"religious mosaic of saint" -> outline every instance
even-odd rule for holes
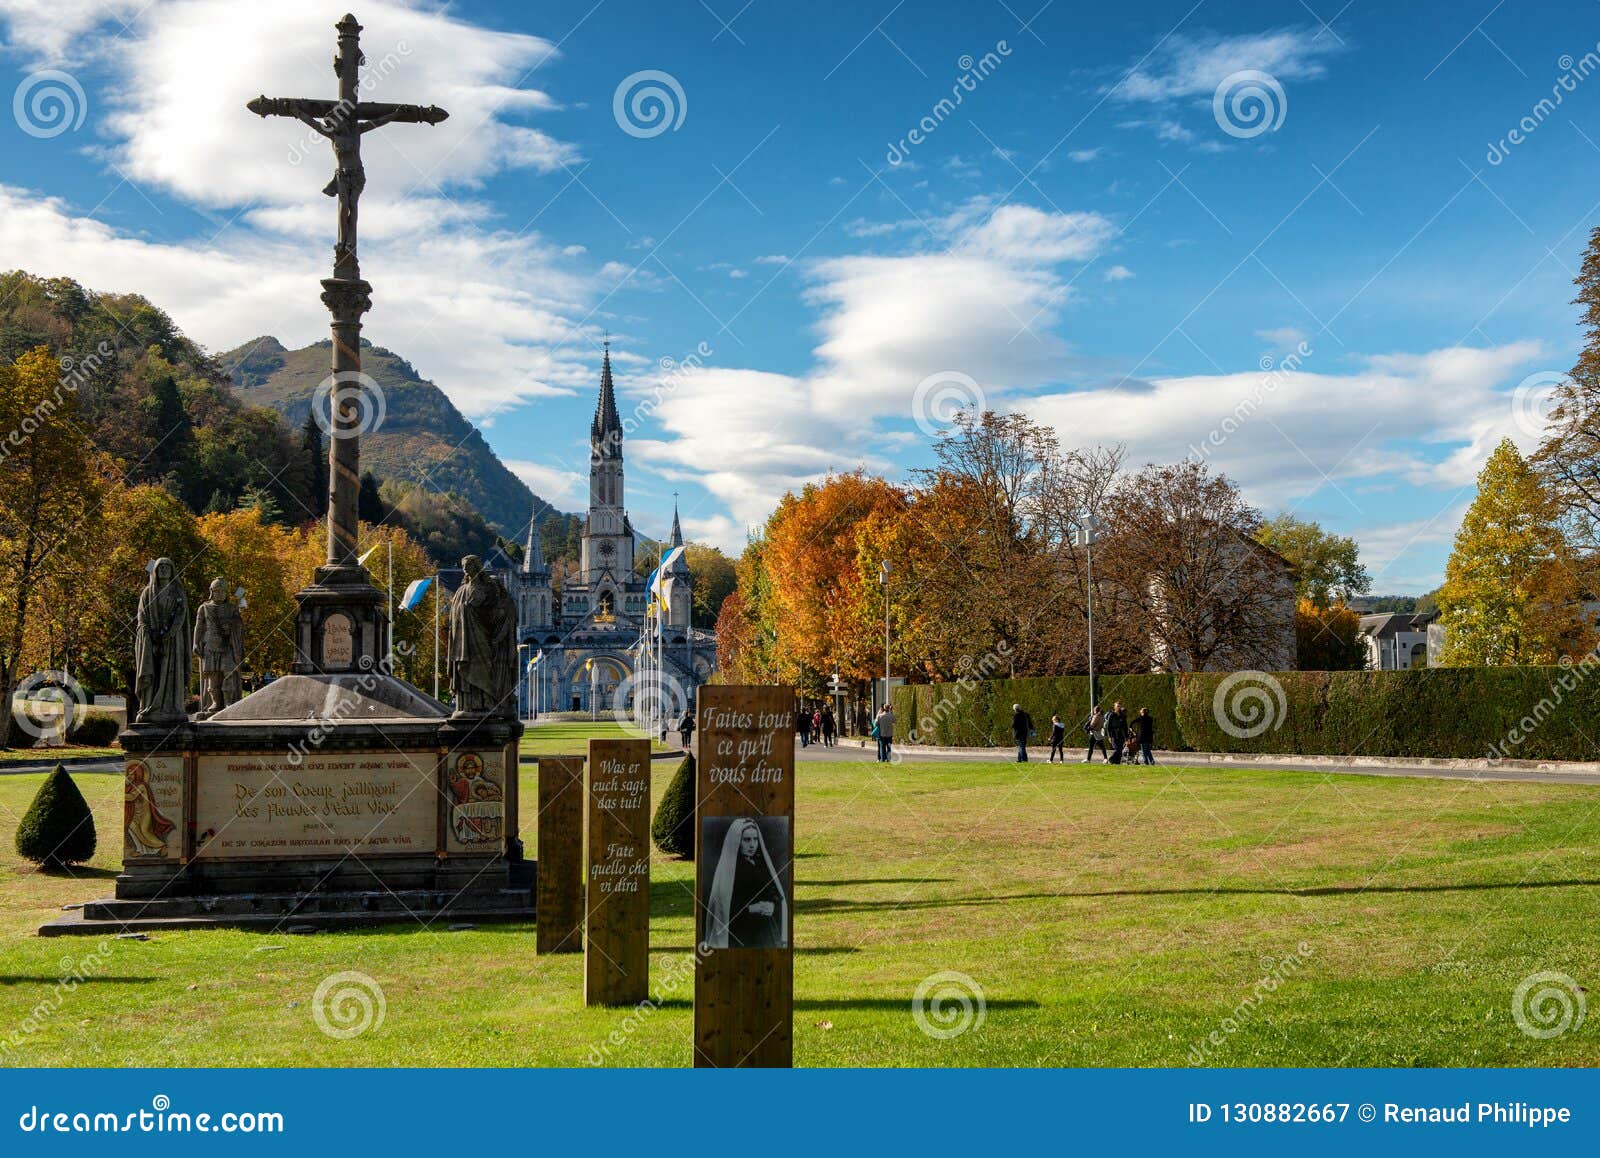
[[[450,781],[451,797],[451,831],[460,844],[483,844],[499,841],[503,832],[504,796],[500,782],[490,773],[480,755],[468,752],[458,756]]]

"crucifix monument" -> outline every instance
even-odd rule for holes
[[[292,670],[234,703],[213,692],[193,718],[187,710],[190,682],[187,610],[171,559],[154,562],[139,617],[150,704],[124,731],[126,817],[123,866],[115,893],[41,929],[46,933],[96,933],[154,923],[166,928],[223,924],[269,929],[437,920],[532,919],[534,874],[518,838],[518,741],[522,732],[515,705],[515,620],[493,580],[464,584],[452,612],[451,668],[474,693],[449,706],[395,675],[387,645],[386,597],[357,558],[361,391],[378,387],[361,374],[360,319],[371,306],[371,286],[359,274],[357,210],[365,182],[360,147],[363,134],[391,123],[439,124],[448,115],[437,107],[360,101],[360,24],[349,14],[338,23],[337,100],[257,97],[246,106],[261,117],[294,117],[331,142],[336,173],[324,191],[338,203],[333,276],[322,281],[322,299],[332,315],[332,373],[323,386],[331,401],[326,561],[298,595]],[[202,623],[195,647],[215,635]]]
[[[371,670],[382,660],[385,621],[382,596],[357,558],[361,390],[376,388],[361,375],[360,336],[362,315],[371,308],[372,286],[359,275],[358,210],[366,179],[360,152],[363,134],[391,123],[440,124],[449,114],[439,107],[359,101],[362,26],[348,13],[337,23],[338,49],[334,59],[338,99],[256,97],[246,107],[261,117],[290,117],[302,122],[331,143],[337,169],[323,192],[337,200],[337,228],[332,277],[322,280],[322,299],[332,315],[332,362],[329,386],[330,419],[326,564],[318,569],[313,586],[300,593],[301,612],[297,629],[297,671]]]

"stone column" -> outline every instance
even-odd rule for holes
[[[329,468],[327,565],[341,569],[356,568],[360,474],[359,436],[362,408],[360,347],[361,315],[371,308],[371,285],[362,279],[329,278],[322,281],[322,299],[332,314],[332,352],[331,427],[329,443]]]

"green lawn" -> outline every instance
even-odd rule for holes
[[[1600,788],[1228,770],[945,763],[886,766],[864,763],[799,766],[795,1058],[799,1065],[1185,1065],[1198,1040],[1217,1032],[1205,1065],[1600,1065],[1600,1010],[1566,1035],[1539,1041],[1520,1032],[1511,1015],[1512,992],[1528,974],[1558,970],[1591,987],[1600,973]],[[691,865],[658,857],[653,872],[652,968],[666,1000],[646,1015],[582,1007],[582,956],[536,957],[528,925],[449,933],[438,926],[299,936],[212,931],[153,934],[148,942],[113,941],[91,979],[63,994],[54,983],[94,942],[31,935],[58,905],[109,891],[122,801],[117,776],[85,773],[76,778],[95,808],[103,849],[85,880],[39,875],[0,847],[0,1043],[20,1032],[5,1065],[584,1065],[613,1032],[610,1064],[683,1066],[689,1059],[692,979],[683,965],[691,946]],[[382,1026],[351,1040],[330,1040],[312,1022],[312,993],[326,976],[352,969],[377,979],[387,1004]],[[947,1040],[919,1031],[910,1006],[919,981],[951,969],[969,975],[987,1000],[982,1025]],[[9,834],[40,778],[0,777],[0,822]],[[532,769],[524,773],[523,822],[531,829],[536,797]],[[653,769],[658,793],[674,767],[662,760]],[[1239,1007],[1271,975],[1260,1005]]]
[[[520,753],[534,755],[586,754],[589,737],[610,738],[643,738],[637,731],[613,720],[589,721],[567,720],[554,720],[528,727],[521,742]],[[677,750],[677,735],[674,730],[670,735],[671,745],[663,745],[657,741],[652,743],[652,751]]]

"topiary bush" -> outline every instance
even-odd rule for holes
[[[89,710],[77,715],[68,737],[69,742],[76,745],[100,747],[115,745],[121,726],[117,716],[105,711]]]
[[[17,829],[16,849],[21,856],[46,868],[58,868],[91,860],[96,848],[96,835],[91,809],[64,767],[58,764],[43,783]]]
[[[693,755],[686,753],[668,786],[657,809],[652,825],[652,838],[658,849],[665,853],[687,859],[693,859],[695,843],[695,761]]]

